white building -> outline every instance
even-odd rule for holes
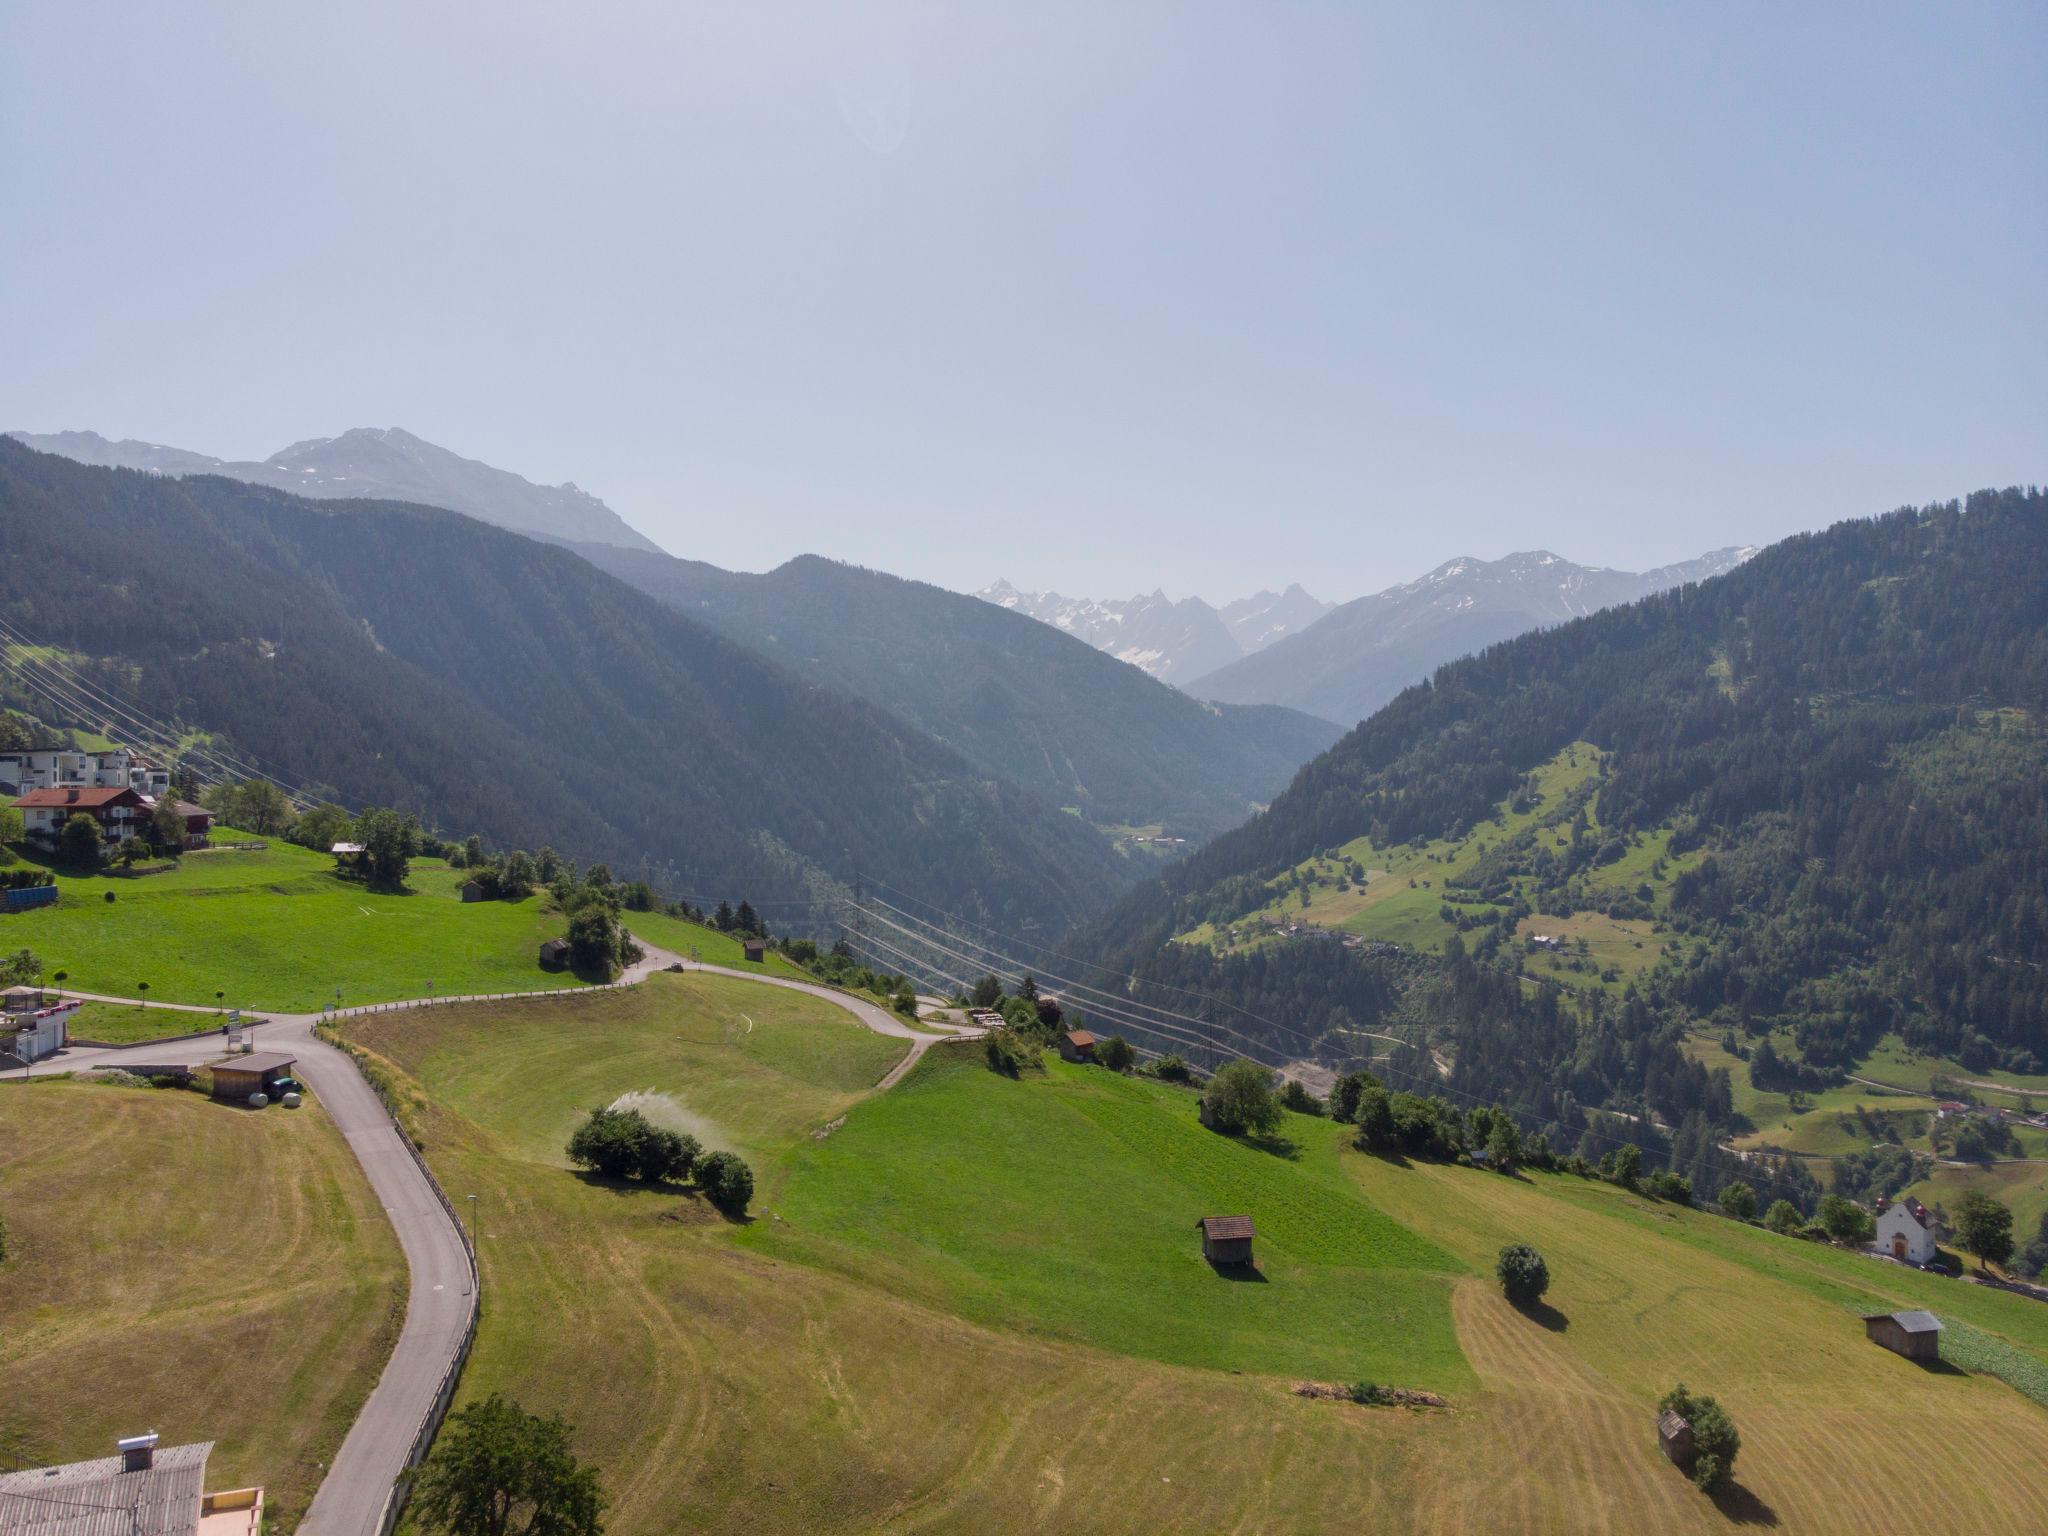
[[[130,749],[119,747],[100,752],[60,747],[40,747],[0,754],[0,793],[19,795],[39,789],[66,787],[101,788],[132,788],[152,801],[170,792],[170,771]]]
[[[11,1053],[16,1063],[32,1063],[60,1051],[67,1042],[69,1021],[81,1005],[76,1001],[47,1008],[39,1008],[29,1012],[0,1014],[0,1051]]]
[[[1930,1216],[1921,1202],[1909,1196],[1895,1201],[1879,1200],[1875,1246],[1880,1253],[1919,1265],[1932,1264],[1937,1252]]]

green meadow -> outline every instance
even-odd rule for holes
[[[58,905],[0,917],[0,947],[31,949],[44,961],[48,982],[78,991],[171,1002],[309,1012],[340,997],[344,1006],[428,995],[539,989],[577,984],[574,977],[542,970],[538,945],[563,929],[540,895],[518,902],[461,902],[463,875],[437,860],[416,860],[404,892],[373,891],[337,876],[330,857],[273,840],[262,852],[221,848],[187,854],[174,871],[144,876],[60,874]]]

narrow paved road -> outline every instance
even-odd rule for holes
[[[405,1322],[388,1364],[352,1426],[298,1529],[307,1536],[375,1536],[385,1503],[464,1338],[478,1303],[463,1235],[375,1093],[347,1055],[313,1036],[320,1014],[272,1014],[245,1033],[260,1050],[284,1049],[296,1056],[296,1069],[343,1134],[389,1216],[409,1264],[410,1286]],[[621,979],[627,986],[674,966],[807,993],[843,1008],[872,1031],[911,1042],[909,1053],[876,1084],[879,1092],[898,1082],[936,1041],[978,1034],[970,1029],[941,1034],[916,1029],[889,1011],[821,985],[691,961],[644,943],[645,955]],[[53,1075],[124,1064],[201,1066],[225,1059],[220,1036],[210,1035],[162,1044],[67,1049],[17,1075]],[[146,1008],[218,1017],[215,1009],[151,1001]],[[127,1004],[134,1000],[67,991],[66,996]],[[390,1004],[345,1010],[342,1016],[373,1012]],[[435,999],[436,1005],[479,999],[456,997]],[[460,1209],[466,1192],[446,1192]]]

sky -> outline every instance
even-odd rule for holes
[[[2033,4],[1151,4],[604,5],[92,6],[30,0],[0,10],[0,429],[86,428],[244,459],[353,426],[395,426],[543,482],[576,481],[674,553],[753,571],[811,551],[967,590],[999,578],[1076,595],[1234,596],[1295,581],[1339,601],[1410,578],[1449,558],[1543,547],[1584,563],[1639,568],[1988,486],[2048,481],[2048,14]]]

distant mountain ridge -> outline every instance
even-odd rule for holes
[[[569,483],[552,487],[535,484],[512,472],[457,455],[400,428],[354,428],[335,437],[309,439],[288,446],[263,462],[229,461],[183,449],[129,439],[110,440],[95,431],[5,434],[39,450],[98,467],[129,468],[170,476],[214,474],[320,499],[361,498],[407,501],[449,509],[516,532],[558,539],[653,551],[659,547],[632,528],[598,498]]]
[[[984,601],[1040,620],[1176,686],[1225,666],[1311,624],[1332,607],[1295,584],[1280,593],[1262,591],[1218,609],[1199,598],[1169,599],[1162,590],[1122,600],[1068,598],[1056,592],[1025,592],[1003,579],[973,594]]]
[[[1187,690],[1219,702],[1283,704],[1347,726],[1365,717],[1440,665],[1508,638],[1730,571],[1756,553],[1751,547],[1729,547],[1681,563],[1641,572],[1582,566],[1543,549],[1519,552],[1491,561],[1460,556],[1416,580],[1337,606],[1305,628],[1237,661],[1182,682]]]
[[[739,573],[659,554],[575,546],[593,564],[797,673],[884,707],[990,772],[1104,826],[1162,826],[1170,834],[1200,840],[1229,830],[1281,791],[1301,765],[1333,742],[1339,733],[1328,722],[1288,709],[1207,705],[1117,663],[1075,638],[961,594],[814,556],[802,556],[764,574]]]

